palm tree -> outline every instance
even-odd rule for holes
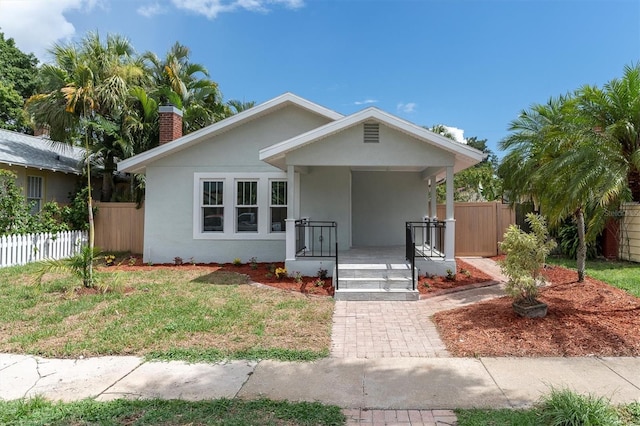
[[[604,137],[593,131],[590,122],[579,107],[580,99],[568,95],[553,99],[544,105],[533,105],[529,111],[524,111],[510,125],[511,134],[501,142],[501,149],[510,150],[499,167],[499,174],[504,178],[504,188],[510,195],[510,202],[531,199],[549,219],[551,224],[558,224],[570,216],[576,220],[579,241],[577,261],[578,281],[584,281],[587,242],[595,239],[605,226],[606,212],[624,196],[625,180],[618,153],[611,144],[604,143]]]
[[[209,72],[203,65],[189,62],[190,49],[176,42],[169,50],[163,59],[151,52],[144,53],[143,58],[151,77],[150,94],[161,104],[170,103],[183,110],[183,133],[186,134],[199,129],[229,116],[232,112],[221,102],[221,96],[217,83],[209,79]]]
[[[640,63],[632,66],[625,66],[622,79],[614,79],[604,85],[602,89],[591,86],[585,86],[578,90],[578,106],[587,124],[603,144],[610,144],[618,151],[624,164],[627,184],[631,192],[632,201],[640,202]]]
[[[116,167],[116,159],[125,158],[130,151],[130,141],[119,136],[128,114],[127,105],[131,88],[143,81],[144,71],[141,61],[134,57],[134,51],[128,40],[118,35],[108,35],[104,43],[97,33],[89,33],[77,44],[58,44],[53,47],[52,52],[55,60],[53,64],[43,66],[41,71],[45,84],[44,92],[31,97],[27,104],[29,112],[37,125],[48,125],[52,139],[74,144],[82,135],[88,138],[90,150],[101,159],[104,167],[101,200],[110,202],[113,192],[113,177]]]
[[[227,101],[227,105],[231,108],[231,112],[234,114],[237,114],[251,108],[255,106],[255,101],[242,101],[234,99],[232,100]]]

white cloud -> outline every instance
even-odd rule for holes
[[[362,101],[356,101],[355,100],[354,105],[360,105],[373,104],[378,102],[378,100],[372,99],[366,99]]]
[[[467,141],[464,137],[464,131],[465,130],[454,127],[448,126],[444,126],[454,138],[457,142],[458,142],[466,144],[468,142]]]
[[[71,10],[90,10],[98,4],[99,0],[0,0],[0,30],[4,33],[6,38],[13,38],[20,49],[25,52],[34,54],[41,60],[45,59],[46,52],[55,42],[71,38],[75,32],[75,26],[67,20],[64,14]]]
[[[137,9],[137,13],[145,17],[150,18],[154,16],[166,13],[167,9],[156,2],[156,3],[145,5],[147,6],[141,6]]]
[[[172,2],[177,8],[186,10],[203,15],[209,19],[215,19],[221,13],[234,11],[240,9],[257,12],[269,12],[269,6],[276,5],[282,5],[288,8],[294,9],[302,7],[304,4],[303,0],[172,0]]]
[[[397,106],[397,110],[398,112],[407,113],[412,113],[416,111],[417,105],[417,104],[413,102],[408,102],[410,103],[398,103]]]

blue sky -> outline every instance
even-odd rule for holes
[[[640,0],[631,0],[273,0],[0,0],[0,31],[13,38],[23,50],[35,52],[40,59],[47,60],[45,51],[52,43],[77,39],[88,31],[98,30],[100,34],[117,33],[127,36],[138,51],[152,50],[161,57],[176,40],[192,49],[191,61],[205,65],[227,99],[264,101],[288,91],[342,113],[350,113],[372,105],[421,125],[443,124],[463,129],[466,137],[488,138],[491,149],[506,135],[509,123],[522,109],[587,84],[600,85],[622,75],[624,66],[640,61]]]

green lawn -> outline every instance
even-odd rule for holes
[[[0,269],[0,352],[23,353],[60,357],[133,354],[155,358],[194,361],[215,361],[223,358],[301,360],[312,360],[329,354],[333,300],[241,284],[247,280],[245,276],[214,273],[211,269],[177,270],[154,268],[148,271],[116,271],[112,268],[100,269],[97,275],[104,288],[121,290],[90,294],[79,294],[76,289],[81,283],[69,275],[47,274],[40,287],[33,284],[40,264]]]
[[[598,260],[588,260],[586,264],[586,275],[602,281],[624,290],[637,297],[640,297],[640,264],[631,262]],[[571,269],[576,269],[576,261],[564,258],[558,258],[548,257],[547,262],[551,264],[558,265]]]
[[[328,406],[317,403],[300,403],[278,402],[267,400],[246,401],[225,399],[210,401],[193,402],[173,400],[169,401],[153,400],[98,402],[87,400],[71,403],[54,403],[37,398],[24,401],[0,402],[0,424],[14,426],[67,425],[71,426],[90,425],[117,426],[168,425],[266,425],[283,426],[306,425],[344,425],[345,418],[340,409],[334,406]]]

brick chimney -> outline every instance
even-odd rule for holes
[[[172,105],[164,105],[159,107],[159,144],[162,145],[178,138],[182,137],[182,116],[183,114],[181,110]]]

